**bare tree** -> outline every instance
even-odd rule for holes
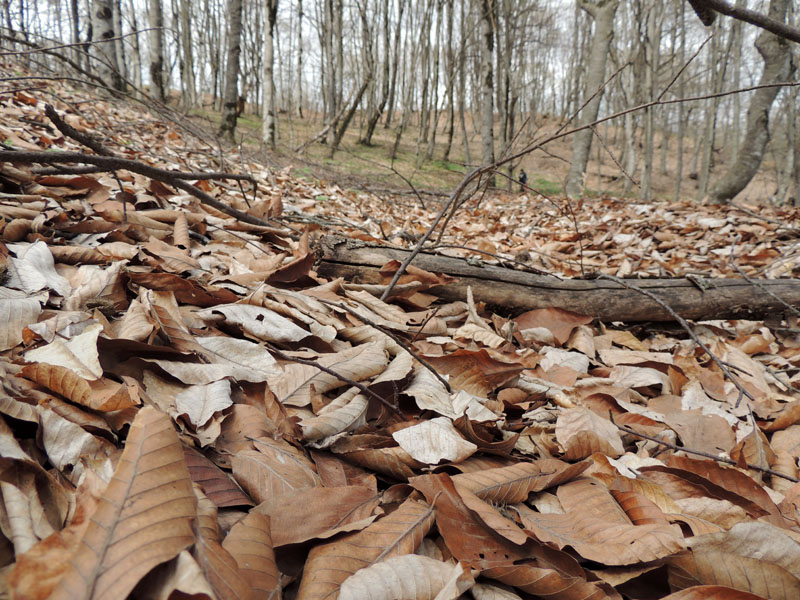
[[[496,0],[481,0],[480,9],[481,38],[482,38],[480,61],[481,127],[481,160],[483,165],[488,165],[494,163],[494,137],[493,133],[494,119],[494,71],[493,67],[496,14]]]
[[[227,58],[225,70],[225,84],[223,96],[222,119],[219,132],[220,136],[233,142],[238,113],[238,84],[240,64],[242,20],[242,0],[228,0],[228,16],[229,20],[227,54]]]
[[[164,102],[167,96],[165,87],[164,74],[163,30],[164,24],[163,10],[161,0],[149,0],[148,11],[148,17],[149,25],[151,29],[149,33],[149,64],[150,86],[150,94],[159,101]]]
[[[737,159],[730,167],[728,171],[713,187],[708,195],[708,200],[717,203],[729,201],[746,187],[760,167],[770,135],[769,126],[769,114],[772,104],[781,88],[777,86],[759,88],[753,93],[748,110],[746,130]],[[760,81],[762,85],[771,84],[786,81],[795,69],[788,41],[764,30],[756,39],[756,47],[764,62],[764,67]],[[770,0],[769,13],[770,18],[777,21],[784,21],[789,0]]]
[[[92,0],[92,13],[91,17],[92,31],[92,44],[90,48],[90,53],[95,59],[92,66],[94,72],[110,87],[116,90],[122,90],[123,84],[121,75],[117,68],[118,61],[116,52],[117,48],[112,40],[115,36],[113,17],[113,5],[112,0]]]
[[[584,91],[585,105],[581,113],[580,124],[591,123],[597,119],[603,92],[602,87],[606,77],[605,70],[609,47],[613,34],[614,17],[620,0],[596,0],[595,4],[586,0],[578,0],[582,8],[594,18],[595,29],[586,74]],[[565,191],[570,197],[577,197],[583,193],[584,185],[583,180],[588,162],[593,132],[589,129],[584,129],[573,136],[572,160]]]
[[[264,15],[263,46],[262,64],[263,68],[262,83],[263,88],[262,97],[262,142],[274,148],[276,140],[275,89],[274,78],[274,33],[277,20],[278,0],[266,0]]]
[[[190,0],[180,0],[179,7],[180,49],[180,66],[181,84],[182,88],[181,93],[181,101],[184,107],[193,107],[197,102],[197,93],[195,83],[195,71],[193,41],[193,35],[191,19],[191,11]]]

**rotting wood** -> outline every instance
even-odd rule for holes
[[[467,287],[471,287],[476,301],[486,302],[493,310],[513,315],[532,309],[556,307],[591,316],[607,322],[673,321],[673,317],[659,305],[643,295],[611,281],[584,279],[561,279],[491,265],[475,266],[461,259],[420,252],[412,264],[428,271],[447,274],[459,279],[454,282],[431,290],[444,301],[465,300]],[[699,320],[742,318],[758,319],[781,314],[787,309],[744,279],[703,279],[699,286],[697,279],[675,278],[671,279],[631,279],[630,284],[657,294],[679,315],[686,319]],[[391,260],[403,261],[410,252],[335,236],[323,236],[319,242],[320,261],[317,266],[318,273],[328,278],[342,277],[349,282],[369,284],[385,283],[378,270]],[[800,306],[800,281],[793,279],[760,279],[759,283],[790,305]]]

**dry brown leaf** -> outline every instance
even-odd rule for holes
[[[614,424],[586,408],[575,408],[561,411],[558,417],[556,425],[556,439],[563,448],[566,460],[581,460],[597,452],[616,459],[624,453],[624,449],[619,431]]]
[[[256,512],[252,512],[235,524],[223,542],[223,546],[235,559],[242,577],[249,583],[252,589],[254,598],[273,600],[280,600],[282,595],[280,584],[280,573],[276,564],[270,530],[270,516]]]
[[[199,485],[205,495],[218,507],[245,506],[252,506],[253,502],[249,498],[229,475],[217,467],[214,463],[194,449],[184,447],[184,455],[190,476],[193,482]]]
[[[566,342],[574,329],[579,326],[588,324],[592,321],[592,317],[577,314],[558,308],[548,308],[528,311],[514,319],[518,331],[522,332],[527,329],[544,328],[551,332],[557,344],[562,345]]]
[[[684,548],[683,537],[679,527],[667,524],[633,525],[605,487],[595,481],[583,479],[560,486],[557,493],[566,514],[539,514],[520,504],[515,507],[526,530],[542,542],[554,544],[559,548],[570,546],[582,557],[609,565],[626,565],[657,560],[675,553]]]
[[[411,485],[423,493],[428,501],[435,505],[437,527],[452,555],[465,565],[483,570],[490,567],[511,565],[517,560],[523,560],[527,555],[525,549],[502,536],[475,514],[464,501],[449,476],[445,474],[417,476],[410,480]]]
[[[669,595],[663,598],[663,600],[767,600],[761,596],[727,587],[718,585],[702,585],[691,587]]]
[[[140,410],[132,426],[118,467],[104,494],[99,498],[97,508],[65,573],[56,586],[51,597],[55,600],[115,598],[125,597],[145,574],[155,566],[175,556],[195,541],[190,521],[194,518],[196,502],[180,443],[168,417],[153,408],[146,407]],[[142,516],[146,515],[145,527],[140,524]]]
[[[449,376],[449,383],[454,390],[462,390],[479,397],[486,397],[493,390],[517,377],[523,371],[523,366],[515,362],[505,362],[494,359],[486,350],[473,351],[459,350],[442,357],[428,357],[428,361],[439,373]]]
[[[300,452],[286,442],[263,439],[258,441],[256,450],[244,450],[234,455],[231,461],[234,477],[251,498],[258,503],[268,500],[274,496],[279,496],[300,489],[322,485],[313,464]]]
[[[221,545],[216,506],[199,490],[195,490],[197,496],[197,514],[194,526],[196,533],[196,540],[192,553],[219,600],[249,600],[254,599],[252,587],[244,578],[234,557]]]
[[[669,579],[671,588],[678,590],[703,585],[726,586],[772,600],[788,600],[800,597],[800,580],[776,565],[756,559],[718,551],[693,551],[693,552],[669,558]]]
[[[321,600],[336,597],[342,583],[351,575],[357,571],[368,566],[387,559],[412,553],[434,524],[434,509],[425,503],[409,499],[391,514],[377,521],[362,531],[345,536],[334,542],[317,546],[310,552],[304,571],[297,597],[298,600]]]
[[[271,516],[272,525],[272,540],[275,547],[304,542],[315,538],[325,539],[342,532],[362,529],[371,523],[378,515],[376,510],[381,497],[373,490],[366,487],[353,485],[344,487],[317,487],[298,490],[290,495],[277,496],[258,505],[253,511]]]

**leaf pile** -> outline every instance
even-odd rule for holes
[[[276,228],[245,224],[167,186],[128,172],[43,175],[35,165],[0,162],[1,267],[0,532],[5,588],[16,598],[329,598],[622,599],[797,598],[800,594],[800,403],[796,398],[800,344],[792,321],[782,329],[744,320],[699,324],[695,334],[734,372],[736,387],[693,341],[671,332],[615,329],[554,307],[506,319],[486,313],[472,298],[442,305],[428,289],[441,281],[436,274],[414,271],[403,280],[421,283],[409,296],[400,285],[387,303],[377,298],[385,287],[324,280],[314,272],[313,229],[357,220],[363,199],[327,184],[300,182],[250,161],[246,166],[259,185],[234,186],[197,179],[204,191],[260,218],[276,218]],[[637,207],[606,200],[579,207],[580,228],[593,234],[584,247],[584,262],[616,272],[697,269],[723,274],[735,233],[747,232],[733,249],[746,271],[773,266],[775,257],[789,258],[790,230],[731,209],[718,217],[699,216],[687,205],[660,205],[636,222]],[[580,257],[567,218],[545,210],[516,233],[537,200],[517,196],[518,207],[498,213],[505,195],[466,209],[452,228],[459,245],[481,244],[495,254],[537,249],[559,259],[562,270]],[[158,124],[145,126],[147,114],[99,102],[90,105],[97,123],[56,104],[73,126],[90,133],[101,123],[113,126],[105,144],[128,157],[185,170],[214,170],[201,141]],[[47,124],[40,92],[0,96],[5,144],[28,150],[80,148]],[[352,235],[372,235],[396,222],[388,212],[360,218]],[[403,226],[419,230],[429,216],[407,210]],[[160,160],[146,157],[142,148],[158,148]]]

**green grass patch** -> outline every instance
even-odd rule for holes
[[[545,196],[558,196],[562,194],[562,186],[560,183],[549,180],[543,177],[537,177],[533,182],[529,184],[533,189]]]

